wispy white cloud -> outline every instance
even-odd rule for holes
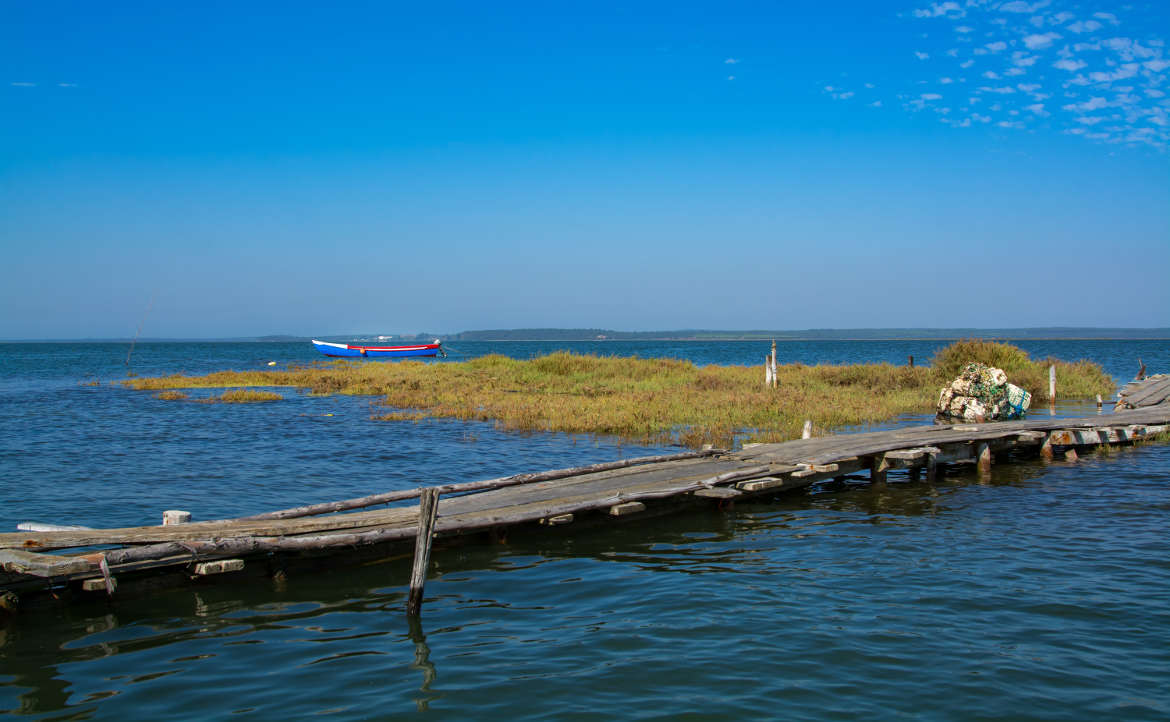
[[[1094,20],[1088,20],[1086,21],[1079,21],[1069,24],[1066,28],[1068,31],[1079,34],[1089,32],[1093,32],[1103,27],[1102,24]]]
[[[723,62],[728,65],[734,65],[740,63],[740,59],[732,57],[727,57]]]
[[[1013,0],[1015,1],[1005,3],[998,8],[1002,12],[1022,14],[1030,14],[1050,4],[1049,2],[1044,1],[1033,3],[1028,3],[1021,0]]]
[[[1059,40],[1062,36],[1054,32],[1049,32],[1041,34],[1031,34],[1026,36],[1022,39],[1026,47],[1031,50],[1043,49],[1052,45],[1055,40]]]
[[[36,87],[37,83],[33,82],[23,81],[15,81],[10,83],[11,86],[20,87]]]
[[[1121,33],[1113,28],[1129,27],[1124,14],[1141,11],[1126,5],[1113,12],[1091,12],[1073,4],[1076,0],[959,0],[963,4],[934,2],[913,12],[912,23],[949,24],[954,47],[944,52],[925,48],[915,51],[925,72],[913,81],[914,93],[900,96],[902,107],[916,112],[929,111],[938,114],[941,121],[959,128],[991,124],[1001,128],[1047,128],[1099,142],[1150,146],[1170,151],[1170,58],[1164,38],[1148,33]],[[967,83],[974,88],[957,114],[947,107],[942,97]],[[969,111],[985,97],[977,115]]]
[[[1086,101],[1081,103],[1065,104],[1061,109],[1084,113],[1103,108],[1108,105],[1107,101],[1102,97],[1093,97]]]
[[[1074,72],[1087,66],[1086,62],[1079,60],[1068,59],[1066,58],[1053,63],[1053,67],[1071,72]]]
[[[913,16],[920,18],[930,18],[946,16],[949,17],[961,17],[966,14],[962,7],[956,2],[947,0],[949,1],[932,3],[929,7],[913,10]]]

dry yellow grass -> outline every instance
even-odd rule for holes
[[[494,422],[507,429],[616,435],[638,443],[677,442],[694,448],[706,443],[729,447],[735,441],[775,441],[798,437],[806,418],[819,430],[884,421],[904,413],[930,413],[942,386],[955,375],[948,370],[952,355],[975,354],[962,363],[1013,355],[1010,345],[961,343],[936,356],[937,367],[909,367],[880,364],[833,366],[784,365],[778,368],[779,389],[765,389],[760,367],[724,366],[698,367],[688,361],[595,356],[558,353],[526,361],[495,355],[451,363],[334,361],[280,371],[220,372],[199,377],[180,376],[130,379],[123,383],[137,389],[261,386],[303,387],[318,395],[333,393],[380,396],[390,411],[375,417],[389,421],[435,417]],[[1110,393],[1113,384],[1097,365],[1057,363],[1060,395]],[[1044,387],[1022,385],[1018,379],[1036,370],[1017,363],[1021,375],[1008,368],[1009,381],[1025,386],[1042,401],[1047,391],[1047,362],[1029,362],[1043,368]]]

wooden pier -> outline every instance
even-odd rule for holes
[[[116,529],[65,528],[0,534],[0,609],[43,598],[80,599],[123,594],[133,586],[149,587],[166,578],[178,583],[207,578],[230,579],[249,569],[253,575],[281,575],[286,566],[313,559],[343,560],[408,554],[424,529],[411,597],[417,612],[432,537],[441,544],[486,542],[513,528],[541,529],[568,525],[626,523],[696,504],[727,504],[739,499],[770,495],[861,472],[881,484],[889,471],[902,470],[931,479],[949,464],[973,464],[985,471],[995,462],[1030,456],[1070,458],[1089,447],[1134,443],[1170,429],[1170,401],[1162,391],[1165,377],[1154,377],[1142,385],[1128,387],[1125,397],[1136,407],[1074,419],[1043,418],[1042,411],[1025,420],[993,423],[937,425],[807,438],[780,443],[749,445],[735,452],[711,450],[645,458],[461,484],[398,491],[235,519]],[[371,508],[424,496],[436,500],[437,517],[420,519],[419,505]]]

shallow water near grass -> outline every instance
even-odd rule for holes
[[[409,559],[291,576],[286,581],[204,585],[149,597],[30,611],[0,627],[0,711],[42,718],[274,719],[320,715],[334,719],[689,718],[1167,719],[1170,706],[1170,446],[1150,445],[1064,462],[996,465],[989,479],[960,472],[926,485],[895,474],[883,488],[853,481],[721,510],[698,511],[600,530],[512,536],[502,544],[437,551],[420,626],[412,627],[402,613]],[[0,359],[0,530],[27,520],[106,526],[157,523],[163,509],[190,509],[197,519],[219,518],[421,484],[453,482],[671,451],[663,447],[629,447],[611,439],[503,432],[487,424],[370,421],[370,399],[309,396],[285,389],[280,402],[245,405],[172,403],[107,383],[126,376],[126,344],[2,344]],[[314,360],[313,350],[285,344],[138,344],[129,369],[139,375],[251,368]],[[554,350],[690,358],[698,363],[759,363],[766,344],[614,342],[603,344],[456,344],[461,355],[501,352],[524,358]],[[1170,370],[1165,342],[1057,341],[1019,343],[1034,356],[1097,360],[1119,380],[1132,376],[1141,357],[1152,372]],[[781,360],[839,363],[925,361],[944,341],[780,343]],[[1059,414],[1095,414],[1094,404],[1061,404]]]

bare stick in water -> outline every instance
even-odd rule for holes
[[[147,317],[152,309],[155,298],[156,292],[151,295],[151,297],[146,310],[137,328],[136,332],[129,349],[126,361],[126,366],[129,367],[132,354],[138,338],[141,332]]]

